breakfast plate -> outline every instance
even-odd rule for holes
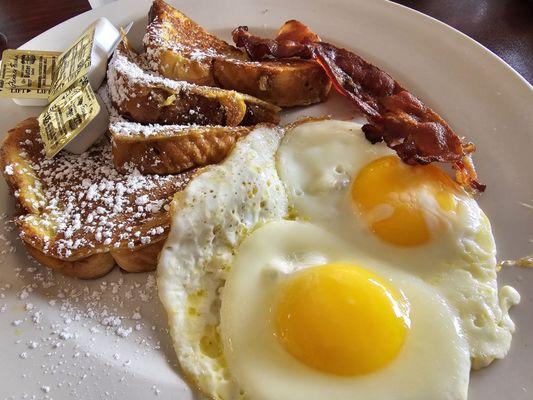
[[[478,202],[491,221],[500,260],[519,258],[533,253],[533,186],[531,182],[530,150],[533,146],[531,110],[533,106],[533,88],[499,58],[472,40],[442,23],[404,7],[385,1],[284,2],[275,0],[257,2],[201,0],[193,3],[174,1],[170,2],[217,35],[229,40],[231,30],[238,25],[248,25],[254,33],[268,37],[286,20],[296,18],[310,25],[325,40],[356,51],[366,59],[388,71],[427,104],[437,111],[462,135],[476,143],[477,150],[474,156],[480,178],[488,187]],[[3,270],[0,279],[0,342],[3,366],[0,370],[0,398],[138,398],[191,399],[199,397],[182,379],[169,335],[164,311],[158,299],[154,273],[126,274],[116,269],[104,277],[93,281],[74,280],[52,273],[28,259],[10,220],[14,212],[14,203],[3,181],[0,186],[2,196],[0,259]],[[529,270],[505,266],[498,277],[500,285],[509,284],[521,292],[522,302],[510,312],[517,328],[508,357],[471,374],[470,399],[527,399],[531,397],[533,373],[530,367],[533,351],[530,332],[533,328],[532,297],[533,276]],[[68,20],[22,46],[27,49],[62,50],[98,17],[105,16],[118,27],[135,21],[128,36],[133,47],[140,49],[150,1],[118,1]],[[357,119],[361,116],[339,96],[334,95],[324,104],[284,112],[282,122],[290,122],[302,116],[332,115],[339,119]],[[39,108],[17,106],[10,99],[0,99],[0,127],[4,133],[26,117],[39,114]]]

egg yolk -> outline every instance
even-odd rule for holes
[[[397,156],[388,156],[377,159],[365,166],[354,180],[351,190],[352,199],[361,213],[367,220],[373,232],[381,239],[392,244],[404,246],[414,246],[426,243],[430,240],[431,236],[430,232],[442,221],[442,211],[447,212],[454,211],[457,205],[458,195],[462,190],[449,176],[436,166],[432,165],[419,165],[411,166],[404,163]],[[428,217],[437,222],[433,227],[428,226]]]
[[[380,369],[395,359],[402,347],[409,328],[409,306],[404,297],[400,295],[386,282],[371,272],[354,265],[336,263],[306,268],[294,274],[281,288],[276,306],[272,308],[275,334],[286,351],[301,362],[312,368],[328,373],[346,376],[365,374]]]

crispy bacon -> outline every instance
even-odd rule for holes
[[[330,78],[336,90],[349,99],[366,115],[369,123],[362,127],[367,139],[373,143],[384,141],[390,148],[394,149],[402,160],[409,164],[425,164],[433,162],[451,163],[456,172],[456,180],[466,188],[473,192],[482,192],[486,187],[477,181],[477,176],[470,155],[476,148],[470,143],[464,143],[439,115],[404,88],[388,74],[352,52],[321,41],[319,37],[305,25],[294,19],[285,23],[280,29],[275,39],[265,39],[249,34],[247,26],[240,26],[233,31],[233,38],[237,46],[245,49],[252,60],[294,58],[313,59],[321,65]]]
[[[318,36],[314,34],[304,25],[295,20],[312,34],[308,36],[301,31],[304,29],[299,26],[292,28],[292,21],[288,21],[279,31],[275,40],[269,39],[263,39],[249,34],[247,26],[238,26],[232,33],[235,44],[239,47],[243,47],[252,60],[259,60],[267,58],[286,58],[297,57],[307,59],[312,58],[312,51],[307,42],[311,43],[308,38],[319,40]]]

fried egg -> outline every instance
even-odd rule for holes
[[[514,325],[508,314],[509,307],[519,301],[519,294],[508,286],[498,291],[496,276],[496,249],[489,221],[474,199],[436,165],[407,165],[382,143],[373,145],[366,140],[359,124],[341,121],[325,120],[300,124],[286,134],[277,154],[278,171],[287,191],[292,214],[299,218],[320,226],[349,242],[352,246],[403,271],[421,278],[438,289],[459,314],[464,332],[468,340],[474,369],[486,366],[496,358],[503,358],[509,350]]]
[[[228,158],[221,164],[207,167],[191,181],[186,189],[176,194],[171,205],[171,230],[160,255],[158,266],[158,293],[168,315],[171,336],[181,367],[193,384],[212,397],[219,399],[239,399],[240,389],[232,379],[227,369],[219,337],[220,307],[220,290],[224,283],[236,250],[242,239],[255,227],[270,220],[283,218],[288,212],[287,195],[275,169],[275,154],[284,131],[278,128],[258,127],[238,143]]]
[[[253,400],[385,399],[425,400],[466,399],[470,367],[468,344],[460,331],[460,318],[435,288],[412,275],[367,257],[326,230],[305,222],[277,221],[261,226],[243,242],[233,263],[223,292],[221,312],[221,336],[229,369],[248,396]]]
[[[466,398],[470,367],[479,368],[508,353],[514,325],[507,311],[520,300],[517,291],[507,286],[498,291],[495,256],[496,249],[489,221],[475,201],[436,166],[407,166],[385,144],[370,145],[358,124],[327,120],[303,123],[284,133],[281,128],[259,127],[238,142],[229,157],[221,164],[203,169],[182,192],[176,194],[171,207],[171,230],[160,256],[158,270],[158,293],[167,312],[176,354],[186,377],[210,398],[225,400],[244,398],[252,400],[316,399],[411,399],[460,400]]]

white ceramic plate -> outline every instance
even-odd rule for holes
[[[260,34],[269,34],[287,19],[296,18],[306,22],[326,40],[352,49],[389,72],[447,119],[460,135],[466,136],[477,144],[476,161],[480,177],[489,187],[479,201],[492,221],[501,259],[514,258],[533,253],[533,210],[521,204],[533,205],[533,171],[531,160],[533,145],[533,88],[496,56],[472,40],[442,23],[408,9],[386,1],[342,0],[322,1],[243,0],[171,2],[213,32],[227,38],[233,27],[244,23]],[[29,261],[8,220],[13,211],[13,203],[2,180],[0,184],[1,212],[8,215],[0,225],[1,234],[15,246],[0,244],[0,268],[0,398],[51,398],[58,399],[133,398],[192,399],[194,395],[181,379],[166,330],[166,322],[149,274],[122,274],[117,270],[102,279],[86,282],[60,277]],[[533,300],[533,271],[510,268],[502,271],[499,282],[514,285],[522,293],[522,303],[511,312],[518,327],[509,357],[481,371],[472,373],[470,395],[473,400],[530,399],[533,391]],[[119,1],[73,18],[28,42],[24,48],[62,51],[95,18],[105,16],[118,26],[135,20],[129,39],[138,47],[144,31],[149,1]],[[3,133],[25,117],[38,114],[41,109],[18,107],[9,99],[0,99],[0,129]],[[287,119],[300,115],[329,113],[339,117],[353,116],[354,112],[344,100],[334,96],[326,104],[292,112]]]

